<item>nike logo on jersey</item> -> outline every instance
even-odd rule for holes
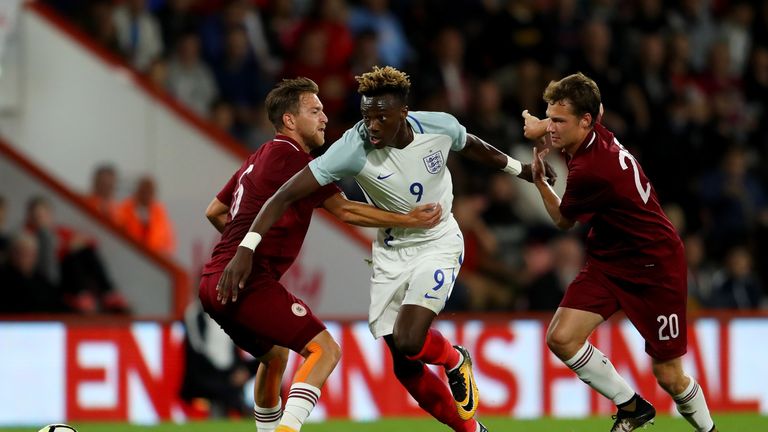
[[[433,296],[428,293],[425,293],[424,297],[427,299],[439,299],[439,297],[437,296]]]
[[[393,174],[394,176],[394,172],[386,175],[379,174],[376,179],[383,180],[392,176]]]

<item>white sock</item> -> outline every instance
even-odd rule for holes
[[[280,424],[280,426],[286,426],[296,431],[300,431],[301,427],[317,403],[321,393],[320,389],[314,386],[301,382],[297,382],[291,386],[289,394]]]
[[[693,378],[689,376],[690,383],[682,393],[673,397],[676,404],[678,412],[695,428],[697,432],[709,432],[714,426],[703,392],[698,384]]]
[[[611,400],[617,405],[627,402],[634,396],[635,392],[618,373],[608,358],[596,348],[587,341],[572,358],[563,362],[576,373],[581,380],[606,397]]]
[[[273,432],[278,426],[282,413],[281,407],[282,405],[280,397],[276,406],[269,408],[264,408],[254,404],[254,414],[257,432]]]

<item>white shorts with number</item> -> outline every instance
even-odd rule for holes
[[[397,316],[403,303],[422,306],[438,314],[444,307],[451,293],[463,259],[464,244],[461,232],[457,229],[449,235],[411,247],[387,247],[375,241],[372,248],[373,272],[371,280],[371,302],[369,312],[369,326],[373,336],[377,338],[392,334]]]

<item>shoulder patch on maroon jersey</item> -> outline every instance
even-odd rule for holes
[[[306,307],[305,307],[299,303],[293,303],[291,307],[293,314],[300,317],[307,315],[307,311]]]

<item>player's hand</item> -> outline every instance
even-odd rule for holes
[[[217,300],[225,305],[231,297],[232,302],[236,302],[239,290],[243,290],[246,281],[251,272],[253,251],[244,247],[238,247],[235,255],[227,265],[217,285]]]
[[[545,149],[539,152],[537,148],[533,146],[533,158],[531,166],[531,170],[534,184],[542,184],[546,182],[550,184],[554,184],[554,180],[549,178],[547,174],[552,167],[544,160],[550,149]]]
[[[542,166],[538,169],[544,173],[544,179],[548,184],[553,185],[556,183],[557,174],[552,167],[547,161],[541,161]],[[532,163],[533,164],[522,164],[521,172],[518,177],[531,183],[535,183],[536,175],[533,169],[536,164]]]
[[[442,206],[438,203],[431,203],[416,207],[407,214],[414,221],[407,227],[414,228],[432,228],[440,222],[442,214]]]
[[[524,120],[524,125],[523,129],[525,137],[531,140],[537,140],[543,137],[547,134],[547,129],[550,119],[544,119],[542,120],[535,116],[530,114],[528,110],[525,110],[521,113]]]

